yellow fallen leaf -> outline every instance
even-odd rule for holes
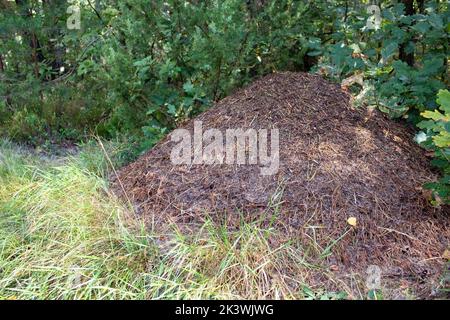
[[[443,254],[443,258],[449,260],[450,260],[450,250],[448,249],[446,249]]]
[[[354,227],[356,227],[357,223],[357,219],[354,217],[350,217],[349,219],[348,217],[347,223],[350,225]]]

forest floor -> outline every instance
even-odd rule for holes
[[[168,138],[134,163],[121,169],[116,157],[128,147],[116,142],[92,142],[78,147],[56,148],[48,154],[0,140],[0,299],[418,299],[436,299],[448,297],[450,278],[448,259],[448,212],[428,206],[420,185],[434,174],[422,162],[427,161],[421,149],[412,142],[407,129],[378,115],[350,109],[344,93],[315,77],[306,79],[304,75],[281,75],[273,81],[258,82],[223,101],[200,117],[206,127],[224,128],[230,126],[225,119],[244,128],[247,120],[260,127],[279,121],[289,109],[295,121],[278,125],[291,133],[291,140],[280,142],[280,172],[286,179],[275,176],[261,180],[254,173],[255,168],[193,167],[191,171],[167,166]],[[273,98],[280,107],[260,110],[262,98],[273,108]],[[305,85],[309,85],[310,96],[297,95]],[[324,118],[319,107],[330,108],[336,108]],[[216,194],[214,207],[204,194]],[[177,204],[178,210],[168,207],[164,201]],[[295,88],[282,84],[284,76]],[[380,284],[373,264],[379,267]],[[190,191],[191,197],[184,197],[185,189]],[[371,289],[371,284],[379,284],[378,289]],[[118,178],[124,185],[118,190]],[[280,101],[279,94],[289,98]],[[191,208],[194,203],[204,207]]]

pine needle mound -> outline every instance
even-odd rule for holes
[[[364,273],[369,265],[380,265],[384,277],[426,283],[425,290],[436,284],[446,262],[442,256],[449,244],[449,207],[435,208],[429,205],[429,194],[422,188],[423,184],[436,179],[425,153],[413,140],[413,133],[402,124],[386,118],[376,110],[352,107],[348,95],[337,86],[318,76],[301,73],[275,73],[262,78],[219,102],[212,108],[195,119],[203,122],[203,130],[214,128],[224,132],[229,128],[280,129],[280,167],[277,175],[261,176],[259,165],[172,165],[170,158],[173,144],[170,135],[137,161],[123,168],[112,179],[115,192],[125,198],[124,192],[135,205],[139,214],[149,221],[157,221],[156,225],[162,225],[170,219],[182,225],[200,223],[209,216],[213,221],[226,222],[230,227],[238,227],[240,219],[267,219],[267,226],[281,229],[286,238],[312,242],[330,264],[342,270]],[[195,123],[191,120],[182,127],[192,132]]]

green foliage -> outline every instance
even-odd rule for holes
[[[447,4],[438,2],[424,1],[424,6],[421,10],[416,9],[414,14],[406,14],[404,3],[397,3],[389,1],[383,1],[381,7],[382,22],[379,29],[371,29],[366,26],[368,16],[363,8],[356,10],[348,10],[345,21],[340,20],[336,21],[337,31],[332,35],[336,42],[327,46],[327,50],[321,65],[331,77],[341,80],[357,72],[361,72],[364,76],[364,93],[365,103],[376,105],[383,111],[394,117],[402,117],[409,118],[415,123],[420,120],[417,115],[424,110],[432,110],[436,108],[435,97],[438,91],[448,86],[448,76],[449,38],[450,12]]]
[[[402,117],[414,124],[419,124],[419,128],[427,128],[428,134],[435,136],[426,146],[435,150],[437,158],[432,162],[442,169],[443,175],[439,182],[426,184],[426,187],[434,190],[439,202],[449,203],[449,184],[450,180],[448,164],[449,149],[447,144],[448,132],[445,123],[447,115],[436,110],[439,105],[435,99],[437,92],[442,97],[445,88],[449,87],[449,78],[450,8],[447,1],[398,1],[381,1],[381,24],[379,28],[367,28],[367,15],[364,7],[335,8],[337,18],[334,24],[333,42],[326,45],[319,65],[321,72],[338,81],[356,74],[360,75],[364,82],[355,103],[377,106],[382,111],[395,118]],[[441,109],[444,103],[440,97]],[[425,117],[433,120],[422,121]],[[408,3],[413,5],[407,8]]]
[[[102,58],[90,61],[81,70],[85,81],[105,84],[104,98],[108,105],[115,106],[105,129],[110,132],[129,131],[141,126],[147,148],[178,123],[205,110],[211,103],[260,75],[278,69],[305,69],[304,61],[309,49],[302,46],[306,40],[303,31],[318,32],[308,23],[319,11],[315,5],[286,1],[274,2],[264,7],[251,7],[240,1],[234,0],[193,3],[172,0],[151,2],[134,1],[132,6],[128,3],[118,4],[116,9],[122,14],[110,20],[110,24],[116,35],[105,38],[99,51]],[[85,71],[92,69],[96,72]]]
[[[95,12],[88,4],[81,4],[82,30],[68,30],[65,25],[67,17],[65,4],[58,4],[52,8],[39,1],[29,0],[20,5],[11,4],[1,15],[1,30],[7,30],[0,39],[0,56],[4,62],[1,96],[8,97],[6,103],[11,111],[0,122],[4,135],[10,135],[8,127],[15,126],[13,138],[29,141],[28,129],[22,120],[18,121],[16,113],[29,112],[44,124],[44,128],[37,127],[33,134],[36,144],[46,139],[79,139],[93,133],[108,138],[123,134],[139,136],[144,140],[141,149],[150,147],[168,131],[184,120],[203,111],[215,101],[258,76],[276,70],[308,70],[321,52],[321,28],[328,22],[320,20],[325,1],[307,3],[285,0],[263,4],[256,1],[243,2],[238,0],[214,1],[152,1],[136,0],[120,2],[99,1]]]
[[[447,90],[441,90],[438,94],[437,102],[439,106],[439,110],[429,111],[424,111],[421,115],[428,120],[423,121],[418,124],[418,127],[424,130],[427,138],[423,137],[422,140],[427,139],[423,142],[424,146],[434,151],[435,157],[433,164],[441,169],[443,173],[443,177],[437,182],[427,184],[427,188],[434,190],[435,200],[437,204],[443,203],[450,204],[450,92]]]
[[[198,2],[176,0],[151,2],[140,0],[121,2],[99,1],[95,12],[90,5],[79,4],[82,12],[81,30],[68,30],[65,24],[68,17],[65,4],[47,6],[39,1],[29,0],[22,5],[10,5],[1,14],[0,56],[3,62],[1,95],[9,98],[2,102],[0,126],[6,127],[12,124],[19,128],[23,122],[14,120],[14,114],[25,109],[46,124],[45,130],[41,130],[44,139],[56,135],[66,139],[76,139],[94,133],[110,138],[120,133],[135,134],[146,137],[148,146],[180,122],[201,112],[215,101],[258,76],[276,70],[308,70],[316,65],[325,68],[330,77],[342,79],[356,72],[364,72],[367,89],[365,98],[393,116],[404,116],[410,112],[414,122],[421,111],[435,109],[434,95],[448,84],[447,73],[449,11],[446,2],[424,1],[424,7],[411,15],[405,14],[405,5],[392,1],[381,1],[382,25],[377,31],[367,28],[367,4],[363,2],[351,4],[347,1],[322,1],[306,2],[285,0],[264,2],[231,0]],[[413,55],[413,65],[404,56]],[[27,139],[28,135],[15,135],[19,139]]]

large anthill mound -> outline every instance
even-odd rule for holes
[[[137,161],[119,171],[118,176],[124,188],[113,178],[115,191],[123,196],[123,189],[136,206],[139,214],[163,223],[169,219],[185,224],[200,223],[207,215],[216,221],[227,220],[228,225],[236,225],[239,218],[256,219],[269,212],[277,214],[276,227],[282,229],[286,237],[308,239],[325,248],[336,239],[340,239],[332,249],[333,255],[327,258],[329,263],[344,269],[364,273],[368,265],[379,265],[386,277],[424,283],[426,279],[437,279],[443,267],[442,255],[449,243],[448,208],[434,208],[429,205],[427,193],[421,188],[424,183],[436,179],[423,150],[413,142],[412,132],[403,125],[388,119],[375,110],[352,108],[349,100],[349,96],[338,87],[317,76],[300,73],[280,73],[267,76],[221,101],[194,120],[203,122],[203,131],[214,128],[224,132],[228,128],[280,129],[280,164],[278,173],[271,176],[262,176],[259,165],[173,165],[170,156],[174,144],[169,136]],[[357,227],[350,227],[347,222],[348,217],[356,217]],[[194,125],[193,119],[182,127],[192,132]],[[272,208],[278,204],[279,210]],[[342,237],[348,229],[353,229]]]

